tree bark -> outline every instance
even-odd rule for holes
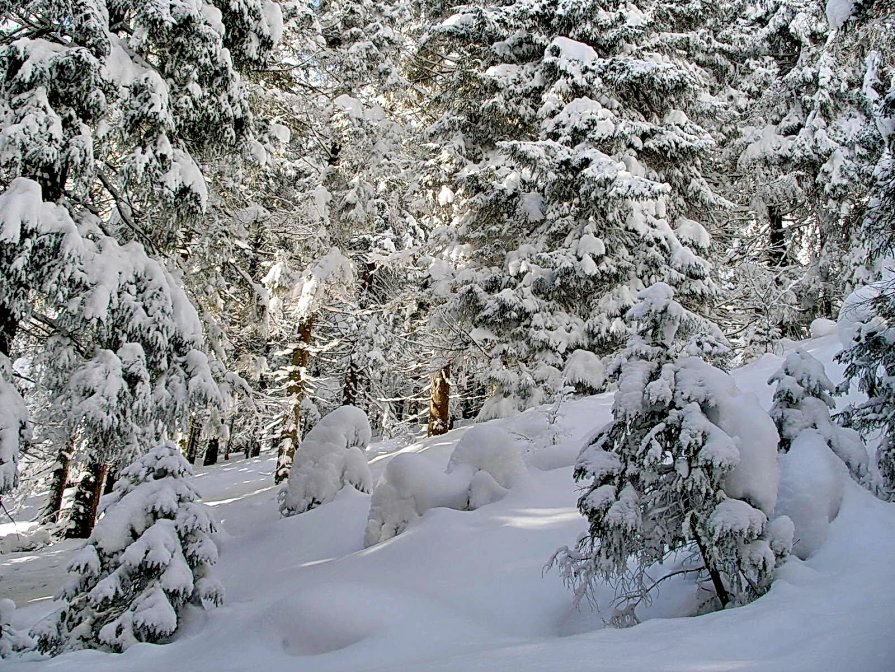
[[[312,338],[313,316],[309,316],[300,323],[298,331],[300,343],[293,349],[287,392],[291,400],[290,416],[287,422],[286,431],[282,434],[278,451],[277,465],[274,477],[277,484],[287,479],[301,436],[301,405],[305,392],[304,376],[306,371],[309,359],[309,347]]]
[[[17,322],[12,312],[5,303],[0,302],[0,354],[10,357],[11,350],[13,341],[17,332]]]
[[[218,460],[219,449],[220,443],[218,438],[213,438],[208,441],[204,455],[203,466],[210,466],[216,464]]]
[[[768,253],[772,265],[777,266],[783,265],[786,255],[786,244],[783,226],[783,216],[781,212],[774,207],[768,207],[769,227],[769,248]]]
[[[114,486],[117,481],[117,470],[113,470],[110,468],[107,473],[103,490],[103,495],[107,495],[112,493]]]
[[[233,415],[230,420],[228,430],[228,434],[224,450],[224,460],[229,462],[233,438],[233,430],[235,422],[235,415]]]
[[[43,519],[47,522],[58,523],[61,515],[64,494],[68,481],[70,471],[71,457],[75,440],[71,439],[59,449],[56,462],[52,474],[47,506],[44,510]]]
[[[199,442],[203,427],[203,423],[194,416],[190,420],[189,431],[185,453],[185,458],[190,464],[194,464],[197,458]]]
[[[100,464],[99,471],[96,480],[93,494],[92,495],[90,513],[90,526],[91,532],[97,516],[99,502],[101,497],[106,476],[108,472],[108,465],[104,464]]]
[[[714,588],[723,609],[727,607],[730,602],[730,596],[724,584],[719,571],[714,566],[711,562],[706,549],[696,529],[696,525],[691,523],[694,538],[703,560],[704,565],[707,569]]]
[[[343,388],[343,405],[356,405],[358,396],[359,376],[358,366],[353,355],[349,359],[349,366],[345,376]]]
[[[91,461],[78,484],[74,499],[69,525],[65,537],[70,538],[88,538],[94,526],[99,499],[107,467],[99,461]]]
[[[428,436],[434,436],[446,433],[450,428],[450,412],[449,408],[450,394],[450,364],[443,367],[432,379],[429,409],[429,418],[427,432]]]

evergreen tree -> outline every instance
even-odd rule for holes
[[[561,384],[565,360],[576,348],[611,354],[628,333],[621,318],[640,290],[658,280],[671,284],[685,302],[705,303],[716,291],[703,255],[709,247],[711,216],[729,205],[707,181],[702,169],[714,144],[709,127],[718,111],[712,73],[700,65],[699,13],[682,5],[669,12],[661,3],[586,2],[577,4],[522,1],[509,4],[462,8],[432,32],[420,57],[429,62],[438,115],[432,130],[439,154],[431,162],[432,182],[453,217],[445,258],[455,267],[449,313],[488,355],[486,379],[497,390],[480,417],[499,415],[545,401]]]
[[[871,187],[866,206],[852,221],[858,220],[852,239],[852,284],[857,285],[878,280],[887,269],[892,267],[895,254],[895,66],[892,61],[895,56],[895,15],[889,2],[862,2],[854,4],[850,20],[837,34],[836,46],[841,54],[840,59],[861,77],[863,110],[873,129],[868,134],[880,137],[882,148],[872,169]]]
[[[27,411],[23,398],[12,382],[11,364],[5,354],[0,354],[0,496],[12,491],[17,483],[17,465],[21,448],[25,445],[28,437]]]
[[[870,432],[879,432],[878,466],[883,485],[883,494],[891,499],[895,494],[895,346],[895,280],[888,279],[854,292],[844,303],[840,316],[840,324],[846,324],[844,349],[836,358],[846,366],[843,392],[853,383],[867,396],[867,400],[849,406],[843,413],[845,422],[865,435]]]
[[[634,610],[667,577],[689,573],[710,579],[714,594],[722,607],[750,601],[768,590],[775,566],[791,547],[792,524],[787,520],[768,521],[775,505],[778,477],[775,428],[755,399],[741,393],[729,375],[698,358],[678,355],[686,335],[700,329],[700,320],[674,300],[670,286],[660,283],[640,292],[640,301],[625,314],[635,331],[612,367],[619,383],[613,406],[613,419],[580,454],[575,467],[575,480],[586,484],[577,505],[589,522],[589,530],[575,549],[561,549],[556,556],[566,582],[574,588],[577,596],[591,595],[597,581],[604,580],[615,586],[622,617],[637,618]]]
[[[261,54],[272,41],[271,14],[254,1],[225,6],[223,14],[209,5],[130,2],[15,0],[1,2],[0,77],[0,271],[0,342],[4,355],[26,356],[35,380],[52,401],[52,416],[78,432],[83,446],[100,463],[131,456],[184,424],[191,409],[209,407],[216,423],[227,393],[215,382],[223,373],[220,363],[207,357],[202,323],[182,285],[175,252],[207,205],[208,189],[198,162],[209,153],[245,141],[252,119],[234,62],[245,63]],[[236,22],[239,13],[241,30],[225,28],[224,20]],[[10,435],[4,431],[4,453]]]
[[[191,468],[173,443],[163,443],[121,471],[112,493],[101,502],[103,514],[84,547],[71,561],[68,569],[74,576],[59,592],[60,606],[33,629],[41,651],[55,653],[86,648],[95,648],[119,652],[138,642],[163,642],[176,632],[180,616],[187,604],[218,605],[222,598],[222,588],[209,572],[217,557],[217,548],[210,535],[214,530],[210,510],[199,502],[199,494],[186,478],[191,475]]]
[[[880,95],[873,64],[880,61],[868,44],[855,43],[840,22],[831,28],[822,3],[805,0],[775,0],[741,3],[743,11],[721,37],[734,54],[747,57],[730,95],[739,119],[725,152],[730,162],[726,176],[727,190],[743,209],[735,223],[728,257],[732,270],[724,287],[729,291],[725,320],[738,334],[750,357],[772,349],[781,337],[804,338],[813,318],[834,315],[841,298],[852,283],[852,249],[858,247],[857,257],[864,257],[865,245],[855,233],[854,221],[861,221],[874,166],[885,144],[873,110]]]
[[[822,364],[805,351],[798,350],[788,354],[779,370],[769,378],[768,384],[777,383],[770,414],[777,426],[780,437],[779,450],[786,453],[795,439],[803,432],[812,430],[818,433],[834,453],[845,462],[856,479],[861,480],[867,475],[867,455],[860,435],[852,429],[840,427],[831,420],[830,413],[834,406],[835,387],[826,375]]]
[[[853,384],[867,396],[866,401],[852,405],[843,413],[845,421],[866,436],[870,432],[879,431],[878,466],[883,485],[881,494],[890,498],[895,497],[895,360],[892,347],[895,340],[895,280],[892,276],[895,242],[893,227],[895,220],[895,197],[892,192],[895,169],[895,71],[892,64],[895,51],[895,15],[889,2],[862,2],[854,4],[850,14],[841,16],[842,26],[836,36],[844,61],[862,77],[862,95],[875,132],[882,138],[884,148],[874,166],[871,192],[866,206],[857,219],[853,241],[854,283],[870,282],[867,286],[858,288],[843,304],[839,317],[844,350],[837,358],[846,365],[844,389]]]

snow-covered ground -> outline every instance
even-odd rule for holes
[[[850,481],[825,545],[805,562],[792,557],[780,571],[771,592],[749,606],[695,617],[676,617],[683,603],[673,584],[644,614],[651,619],[627,630],[605,627],[599,611],[576,607],[556,573],[542,570],[556,547],[572,543],[586,525],[577,511],[571,465],[583,441],[609,418],[612,394],[564,403],[554,424],[548,421],[550,408],[537,409],[498,424],[510,432],[524,449],[531,477],[501,500],[473,511],[432,508],[400,535],[368,549],[362,546],[371,496],[346,488],[330,503],[294,518],[280,518],[272,478],[274,458],[241,459],[197,471],[195,483],[219,518],[221,557],[216,572],[228,592],[225,606],[208,612],[191,611],[173,644],[137,645],[120,655],[83,651],[37,662],[3,660],[3,670],[238,672],[248,670],[463,672],[719,670],[888,672],[895,669],[895,639],[892,635],[895,596],[895,505],[882,503]],[[77,542],[65,542],[41,550],[0,555],[0,597],[11,597],[19,604],[14,625],[26,628],[47,611]],[[392,444],[375,444],[368,450],[374,481],[396,453],[417,452],[444,467],[465,428],[398,449]],[[780,357],[768,356],[734,373],[740,387],[753,391],[768,408],[773,390],[764,383],[780,364]],[[839,341],[828,335],[802,345],[824,362],[833,381],[841,379],[839,367],[831,362]]]

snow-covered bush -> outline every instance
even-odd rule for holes
[[[527,478],[527,471],[519,448],[505,431],[496,426],[480,425],[471,428],[464,434],[451,455],[447,468],[447,473],[460,475],[469,481],[467,500],[463,508],[472,510],[493,502],[503,497],[508,489],[519,484]]]
[[[779,457],[781,477],[775,514],[789,517],[794,525],[794,541],[792,551],[799,558],[806,559],[821,547],[826,539],[830,524],[838,514],[842,501],[847,472],[841,460],[831,451],[827,439],[815,429],[805,429],[791,443],[788,451]]]
[[[59,592],[60,606],[33,629],[40,651],[55,653],[84,648],[94,648],[119,652],[138,642],[163,642],[175,633],[182,610],[187,604],[216,605],[222,601],[222,587],[210,574],[211,565],[217,560],[218,550],[210,535],[214,530],[211,514],[199,501],[199,494],[187,479],[193,471],[174,443],[163,443],[121,471],[112,493],[101,501],[102,515],[83,549],[72,560],[68,569],[74,576]]]
[[[839,332],[844,351],[836,358],[845,365],[846,389],[849,384],[856,383],[858,388],[867,395],[866,401],[849,406],[843,413],[847,424],[864,433],[879,430],[880,434],[877,462],[883,486],[882,493],[890,498],[895,497],[895,278],[890,278],[858,289],[845,300],[839,314]]]
[[[767,382],[777,384],[770,414],[777,426],[780,437],[780,451],[788,452],[792,443],[804,432],[812,431],[820,435],[831,450],[843,460],[858,481],[867,476],[868,458],[861,437],[855,430],[842,427],[833,422],[829,411],[834,408],[833,395],[836,389],[827,376],[821,363],[807,352],[796,350],[787,355],[781,367]]]
[[[460,510],[473,510],[502,498],[508,489],[523,483],[527,478],[527,471],[519,448],[505,431],[495,426],[480,425],[471,428],[464,434],[451,455],[446,472],[425,456],[414,454],[398,455],[389,462],[373,494],[365,535],[365,545],[370,546],[398,535],[414,520],[431,508],[444,507]]]
[[[463,510],[468,500],[469,482],[461,473],[447,474],[436,463],[424,456],[416,454],[400,454],[390,460],[372,495],[370,511],[365,532],[364,544],[368,547],[389,539],[403,532],[409,524],[431,508],[442,507]]]
[[[13,614],[16,608],[15,604],[11,599],[2,598],[0,601],[0,659],[7,658],[13,654],[23,652],[33,648],[34,642],[26,633],[15,630],[11,624]]]
[[[577,349],[570,354],[566,361],[563,373],[566,381],[574,387],[576,391],[584,393],[595,393],[601,391],[605,384],[605,368],[600,358],[595,353],[585,350]]]
[[[768,522],[775,507],[779,474],[777,462],[777,434],[774,424],[753,395],[741,392],[728,374],[698,358],[675,356],[676,345],[699,320],[674,301],[672,288],[660,283],[640,293],[641,300],[625,316],[636,330],[614,366],[618,373],[618,387],[613,406],[613,419],[580,454],[575,467],[575,480],[586,483],[578,504],[590,528],[574,549],[563,548],[554,556],[567,583],[575,590],[577,598],[592,596],[597,581],[604,580],[615,586],[619,603],[627,603],[628,613],[636,619],[633,609],[670,573],[692,573],[710,580],[721,606],[749,601],[768,589],[776,563],[790,551],[792,526],[790,521]],[[672,561],[659,569],[656,563]]]
[[[372,488],[372,477],[364,450],[369,443],[372,435],[368,418],[363,411],[353,406],[341,406],[322,418],[304,438],[297,451],[286,486],[279,493],[280,512],[284,517],[303,513],[332,500],[343,487],[350,485],[363,492],[369,492]]]
[[[52,528],[44,527],[38,527],[27,532],[9,534],[0,538],[0,554],[36,550],[47,546],[54,542]]]

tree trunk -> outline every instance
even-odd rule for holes
[[[94,526],[99,498],[107,467],[98,461],[91,461],[79,482],[75,494],[68,528],[65,537],[70,538],[88,538]]]
[[[781,212],[774,207],[768,207],[769,227],[769,248],[768,252],[771,264],[774,266],[779,266],[783,265],[786,255],[786,244],[783,226],[783,216]]]
[[[110,468],[106,476],[105,483],[103,490],[103,495],[107,495],[112,493],[115,484],[117,480],[117,470],[113,470]]]
[[[730,596],[722,580],[720,573],[711,562],[706,549],[701,540],[696,528],[695,524],[691,523],[694,538],[717,595],[723,609],[727,607],[730,602]]]
[[[60,448],[52,474],[47,506],[44,510],[43,518],[47,522],[58,523],[61,515],[64,494],[68,481],[70,471],[71,457],[75,440],[71,439]]]
[[[291,407],[290,416],[287,420],[286,429],[281,436],[278,451],[277,465],[274,477],[277,484],[287,479],[293,462],[295,453],[301,437],[301,403],[305,395],[304,377],[309,359],[309,347],[312,338],[313,316],[309,316],[300,324],[298,329],[300,342],[293,350],[287,392],[291,400]]]
[[[450,391],[450,364],[443,367],[432,379],[429,409],[428,436],[442,435],[450,430],[450,413],[449,409]]]
[[[218,438],[213,438],[208,441],[203,460],[203,466],[210,466],[216,464],[218,460],[219,448],[220,443]]]
[[[5,303],[0,302],[0,354],[10,357],[11,350],[13,341],[17,332],[17,322],[12,312]]]
[[[233,438],[233,431],[235,420],[235,415],[233,415],[230,420],[228,430],[228,436],[225,444],[224,453],[224,460],[229,462]]]
[[[191,465],[195,463],[198,452],[199,441],[203,427],[203,423],[194,416],[190,421],[188,438],[185,453],[185,458]]]
[[[343,388],[343,405],[357,405],[359,375],[358,366],[355,357],[352,355],[349,359],[349,366],[345,376]]]
[[[101,464],[99,470],[94,489],[91,502],[90,517],[90,529],[92,529],[96,519],[98,510],[98,506],[103,490],[105,479],[109,469],[108,465],[104,464]]]

